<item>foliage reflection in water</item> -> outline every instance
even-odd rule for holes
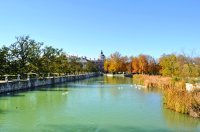
[[[4,96],[0,97],[0,102],[1,106],[0,111],[0,131],[67,131],[124,131],[196,131],[200,131],[200,123],[199,119],[194,119],[186,115],[183,115],[164,108],[162,104],[162,97],[160,92],[151,90],[139,89],[134,86],[131,78],[121,78],[99,77],[86,80],[69,83],[43,88],[36,89],[32,91],[17,93],[13,95]]]

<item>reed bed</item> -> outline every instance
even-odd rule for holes
[[[188,114],[193,117],[200,117],[200,92],[199,90],[191,91],[193,92],[188,92],[186,89],[185,80],[180,78],[165,77],[161,76],[141,75],[134,75],[133,78],[133,82],[137,84],[145,86],[145,88],[158,88],[162,89],[163,93],[163,103],[165,107],[184,114]]]

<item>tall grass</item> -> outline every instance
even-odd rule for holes
[[[134,75],[133,78],[134,83],[138,84],[143,85],[147,88],[166,88],[171,86],[172,85],[169,77],[154,76],[146,75]]]
[[[158,88],[162,89],[163,93],[163,102],[165,107],[181,113],[188,114],[189,114],[194,117],[200,117],[200,91],[187,92],[184,79],[179,78],[175,78],[159,76],[141,75],[134,75],[133,78],[134,83],[138,84],[143,85],[147,88]]]

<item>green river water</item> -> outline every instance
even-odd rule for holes
[[[0,97],[0,132],[55,132],[65,131],[74,132],[134,132],[153,131],[164,132],[179,131],[177,132],[191,131],[200,132],[200,120],[192,118],[186,115],[180,114],[164,108],[162,104],[162,97],[161,92],[144,89],[139,89],[135,86],[134,86],[131,78],[119,78],[100,77],[79,81],[40,88],[29,91],[12,94],[8,94]]]

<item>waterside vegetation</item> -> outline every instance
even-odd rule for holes
[[[9,46],[2,46],[0,49],[0,75],[2,79],[6,75],[7,75],[11,78],[16,78],[17,74],[20,74],[22,78],[28,75],[26,74],[31,73],[31,75],[36,74],[43,77],[46,76],[50,75],[77,74],[87,72],[97,72],[98,68],[96,64],[92,61],[88,60],[86,64],[83,64],[80,59],[80,57],[75,56],[71,56],[65,53],[62,49],[58,49],[51,46],[44,46],[44,43],[35,41],[28,36],[18,36],[20,37],[16,37],[16,42],[15,42]]]
[[[168,108],[181,113],[188,114],[193,117],[200,117],[200,89],[195,89],[192,91],[187,91],[186,88],[186,83],[183,79],[179,79],[170,77],[143,75],[134,75],[133,78],[134,83],[142,85],[146,88],[158,88],[162,90],[163,96],[163,101],[164,107]]]
[[[184,54],[174,55],[176,54],[162,55],[159,59],[155,59],[151,56],[142,54],[136,57],[132,57],[122,56],[120,53],[116,52],[112,54],[106,60],[104,64],[104,68],[106,72],[111,73],[120,73],[122,72],[133,73],[133,80],[135,84],[142,85],[146,88],[158,88],[162,90],[163,94],[163,103],[165,107],[181,113],[188,114],[193,117],[200,117],[200,89],[194,86],[200,85],[198,84],[200,73],[200,57],[191,57]],[[186,89],[186,84],[188,83],[195,87],[190,90]]]
[[[160,75],[164,76],[173,77],[186,77],[184,78],[193,77],[199,77],[200,75],[200,57],[194,57],[184,54],[186,53],[180,54],[171,54],[165,55],[167,54],[162,55],[160,58],[156,59],[153,57],[149,55],[141,54],[137,56],[133,57],[134,56],[127,57],[129,56],[123,56],[118,52],[116,52],[107,57],[104,63],[104,71],[107,73],[117,73],[124,72],[136,74]]]

